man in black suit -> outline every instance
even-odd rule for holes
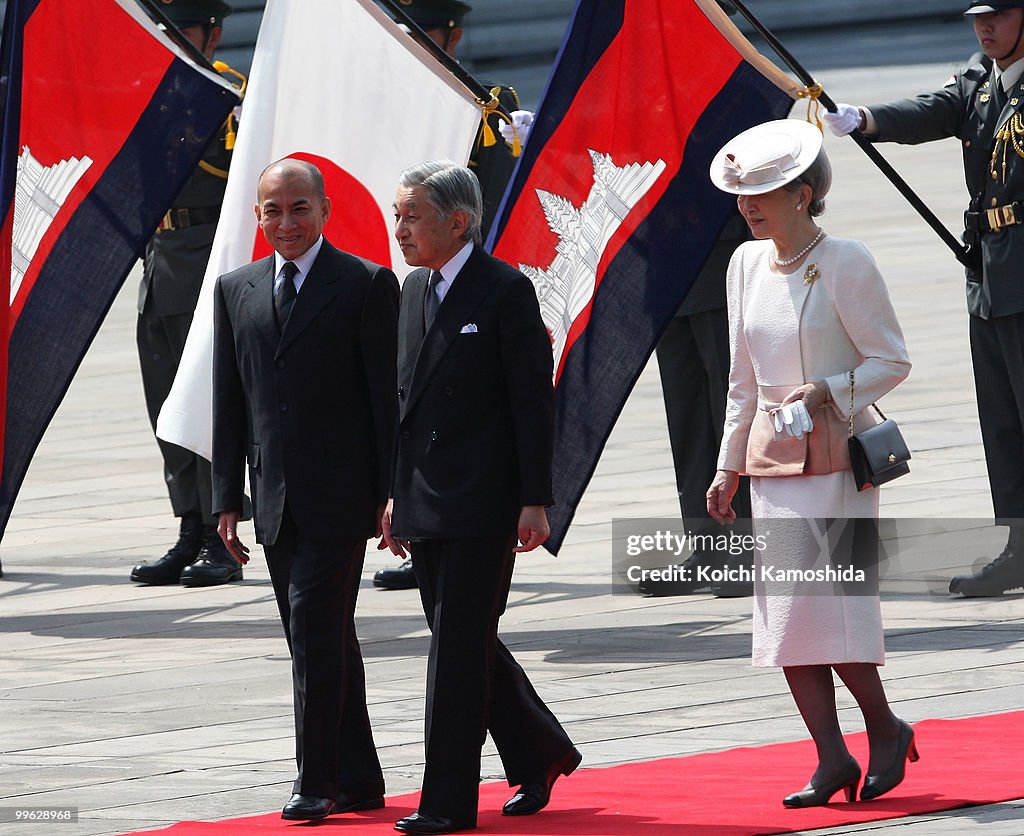
[[[331,209],[320,172],[310,164],[287,158],[269,166],[260,177],[256,213],[264,235],[276,253],[219,278],[215,291],[214,411],[213,468],[214,510],[219,513],[219,532],[230,553],[244,565],[249,551],[236,535],[243,499],[243,469],[248,458],[257,541],[263,543],[282,621],[292,657],[298,775],[282,818],[314,821],[332,813],[383,807],[384,782],[367,715],[363,664],[353,621],[366,540],[378,532],[388,490],[391,452],[396,429],[395,373],[398,284],[392,271],[335,249],[321,234]]]
[[[481,238],[485,240],[517,160],[508,141],[499,140],[492,145],[484,145],[482,123],[473,142],[468,165],[480,182],[483,196],[483,214],[481,224]],[[457,60],[457,49],[465,33],[463,19],[472,8],[460,0],[401,0],[402,8],[426,35],[453,58]],[[415,589],[417,584],[410,560],[397,565],[385,567],[376,571],[373,577],[373,586],[389,590]],[[518,94],[513,87],[483,81],[484,87],[498,91],[498,98],[503,108],[510,113],[519,112],[521,106]],[[487,116],[487,121],[495,136],[501,136],[504,123],[495,112]],[[525,141],[525,136],[520,132],[521,141]]]
[[[398,556],[409,546],[426,618],[432,633],[427,676],[424,777],[418,812],[397,822],[398,831],[426,834],[448,833],[476,826],[481,747],[489,730],[501,757],[509,784],[522,786],[503,808],[505,815],[529,815],[545,807],[557,776],[571,774],[582,757],[535,691],[523,670],[497,637],[497,625],[507,601],[515,554],[541,546],[549,532],[545,506],[550,504],[553,433],[552,352],[532,284],[519,272],[479,247],[482,201],[479,183],[469,169],[446,161],[421,164],[402,173],[395,203],[396,236],[408,264],[420,267],[405,280],[399,319],[398,382],[400,420],[391,500],[382,520],[385,539]]]

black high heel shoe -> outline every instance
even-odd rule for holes
[[[892,790],[904,780],[907,761],[914,762],[920,759],[916,746],[913,729],[910,724],[900,720],[900,728],[896,756],[890,766],[882,773],[875,775],[870,774],[866,777],[860,795],[860,800],[872,800]]]
[[[818,787],[812,787],[790,795],[783,799],[783,805],[789,808],[801,808],[827,805],[838,790],[845,790],[846,801],[850,802],[855,799],[861,776],[861,769],[855,760],[851,760],[838,778],[829,784]]]

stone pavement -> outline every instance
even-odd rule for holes
[[[0,806],[78,807],[78,825],[35,827],[0,824],[0,833],[112,834],[197,818],[213,819],[273,812],[287,799],[293,774],[290,670],[264,562],[258,553],[241,584],[209,589],[138,587],[127,580],[132,564],[160,555],[175,537],[143,404],[134,354],[134,279],[129,279],[37,454],[2,546],[5,574],[0,587]],[[781,672],[749,666],[750,600],[696,596],[662,599],[610,595],[612,517],[671,517],[678,513],[657,371],[652,364],[644,373],[618,424],[559,558],[536,552],[520,559],[502,634],[580,747],[589,767],[806,738]],[[915,365],[910,381],[884,400],[914,449],[913,473],[884,490],[883,510],[904,532],[926,522],[965,520],[968,528],[990,514],[968,355],[961,272],[940,243],[850,142],[827,138],[837,178],[824,225],[832,234],[864,240],[889,281]],[[925,581],[883,596],[889,658],[883,673],[897,713],[909,720],[958,717],[1024,708],[1024,613],[1020,596],[967,602],[936,593],[955,564],[968,565],[987,554],[969,530]],[[383,592],[370,587],[372,571],[392,561],[370,546],[357,619],[366,662],[371,714],[390,795],[418,788],[422,765],[422,698],[427,639],[415,592]],[[883,149],[954,230],[964,201],[957,143],[949,142],[913,149]],[[1024,833],[1024,802],[827,831],[897,831],[908,836],[984,831],[1001,836]],[[820,79],[840,101],[870,101],[939,85],[949,66],[931,65],[842,71]],[[845,729],[856,732],[862,722],[845,689],[838,691]],[[500,779],[501,766],[489,743],[484,761],[484,779]]]

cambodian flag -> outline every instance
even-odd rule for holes
[[[3,92],[2,159],[0,163],[1,275],[9,278],[9,292],[0,297],[0,376],[6,371],[6,390],[0,400],[3,450],[0,484],[0,536],[5,527],[32,456],[119,288],[166,210],[239,97],[215,72],[197,67],[141,12],[134,0],[8,0],[4,22],[2,66]]]
[[[492,253],[519,267],[534,281],[555,354],[556,427],[554,485],[556,504],[549,512],[552,531],[546,547],[556,554],[617,417],[656,344],[692,284],[726,221],[735,199],[712,187],[708,174],[711,158],[728,139],[754,124],[786,116],[800,87],[754,50],[714,0],[579,0],[527,143],[490,237]]]

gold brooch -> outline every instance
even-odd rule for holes
[[[820,272],[815,262],[806,266],[803,278],[803,283],[807,285],[813,284],[820,276]]]
[[[979,95],[979,100],[983,103],[984,103],[988,102],[990,98],[990,94],[986,93],[982,93],[980,94]]]

